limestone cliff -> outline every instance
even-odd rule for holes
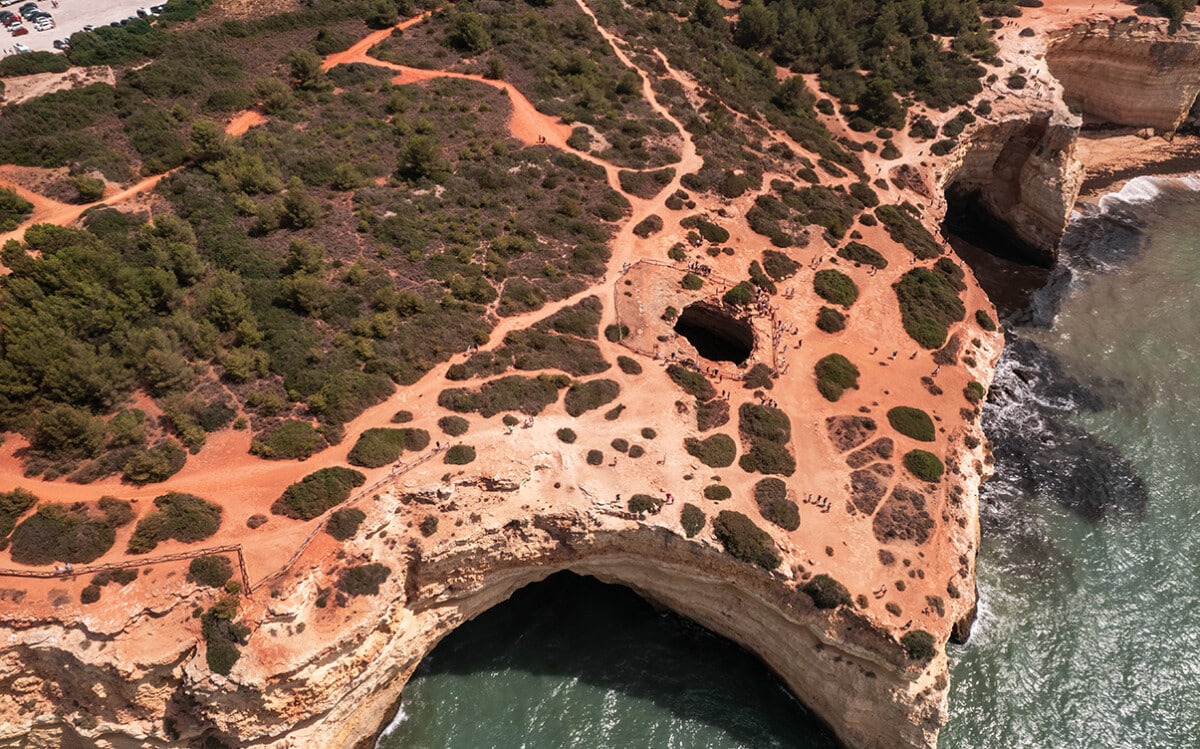
[[[1084,177],[1084,170],[1075,156],[1075,145],[1079,130],[1079,119],[1062,110],[1061,106],[1045,110],[1001,116],[992,121],[982,122],[967,135],[945,165],[938,187],[952,200],[971,201],[979,214],[989,217],[999,230],[1012,235],[1017,250],[1038,264],[1051,266]]]
[[[1200,93],[1200,27],[1190,23],[1174,36],[1167,36],[1161,22],[1113,22],[1106,20],[1079,24],[1048,37],[1046,60],[1050,71],[1063,86],[1063,99],[1091,120],[1120,125],[1152,128],[1160,132],[1173,132],[1181,125]]]

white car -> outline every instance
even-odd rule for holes
[[[56,27],[52,19],[39,19],[34,26],[35,30],[40,31],[47,31]]]
[[[32,51],[29,47],[23,44],[18,42],[13,44],[13,49],[16,53],[21,54],[28,53]]]

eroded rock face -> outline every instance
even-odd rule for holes
[[[191,746],[208,739],[214,747],[367,747],[393,713],[402,689],[422,658],[457,626],[503,601],[520,588],[564,569],[629,587],[646,598],[682,614],[756,653],[848,746],[857,749],[898,749],[935,746],[938,727],[945,721],[948,680],[945,654],[925,664],[909,661],[897,641],[850,608],[818,611],[787,572],[768,573],[658,527],[621,528],[606,516],[566,512],[479,530],[472,538],[426,550],[395,549],[394,574],[378,597],[352,599],[335,638],[312,638],[285,656],[268,645],[278,624],[264,622],[228,679],[210,674],[190,660],[194,646],[186,642],[144,658],[129,657],[119,632],[104,648],[81,648],[75,637],[63,637],[63,650],[45,645],[45,635],[57,628],[42,626],[39,645],[11,647],[0,667],[0,681],[10,685],[8,700],[20,700],[35,729],[0,726],[0,746]],[[276,622],[286,621],[314,590],[314,579],[301,579],[267,604]],[[95,718],[85,727],[55,718],[54,710],[87,709]],[[189,614],[182,605],[164,618],[170,627]]]
[[[1086,118],[1112,124],[1152,128],[1160,132],[1173,132],[1182,124],[1200,93],[1200,31],[1186,27],[1174,36],[1168,36],[1158,22],[1097,22],[1078,25],[1049,38],[1046,58],[1050,71],[1062,85],[1064,101],[1080,109]]]
[[[1078,118],[1058,108],[1010,116],[994,123],[983,123],[973,129],[963,145],[954,153],[942,174],[941,187],[950,201],[967,202],[975,218],[993,223],[998,231],[1010,234],[1017,250],[1031,262],[1052,266],[1084,176],[1083,167],[1074,155],[1080,123]]]

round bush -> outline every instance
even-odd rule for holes
[[[905,406],[897,406],[887,412],[888,421],[895,430],[901,434],[916,440],[926,442],[933,442],[936,436],[934,423],[928,414],[921,409]]]
[[[212,588],[221,588],[233,577],[233,565],[227,557],[218,555],[208,555],[192,559],[189,565],[187,577],[189,581],[194,583]]]
[[[993,332],[998,329],[995,322],[987,312],[983,310],[977,310],[975,313],[975,320],[982,330],[989,332]]]
[[[156,510],[149,513],[139,521],[128,543],[127,553],[140,554],[153,550],[159,542],[172,539],[187,543],[192,543],[209,538],[217,532],[221,523],[222,507],[190,494],[172,492],[155,498],[154,503]]]
[[[446,451],[443,463],[451,465],[465,465],[473,462],[476,458],[476,449],[472,446],[459,444],[451,447]]]
[[[909,659],[916,660],[928,660],[936,655],[935,641],[931,634],[923,630],[914,630],[904,634],[901,638],[901,642]]]
[[[640,445],[631,445],[628,451],[628,456],[635,459],[642,457],[645,453],[645,449]]]
[[[845,328],[846,317],[839,311],[830,307],[822,306],[818,313],[816,324],[818,329],[829,334],[839,332]]]
[[[571,444],[575,442],[577,438],[576,434],[572,429],[563,427],[557,430],[556,435],[560,441],[567,444]]]
[[[656,514],[660,511],[664,501],[660,498],[644,494],[635,494],[627,501],[629,512],[639,516],[647,514]]]
[[[845,357],[839,354],[830,354],[819,360],[815,366],[818,390],[828,401],[835,402],[840,398],[845,389],[857,389],[859,372],[855,366]]]
[[[691,538],[698,534],[704,527],[706,520],[705,514],[701,509],[694,505],[686,502],[681,509],[680,522],[687,538]]]
[[[310,520],[317,517],[329,509],[346,500],[354,488],[362,485],[366,481],[362,472],[339,466],[318,470],[299,481],[289,486],[271,508],[271,513],[297,519]]]
[[[923,450],[912,450],[905,455],[903,459],[904,466],[917,478],[930,483],[935,483],[939,481],[944,472],[944,466],[941,460],[934,454]]]
[[[97,585],[93,584],[89,584],[82,589],[80,596],[81,603],[87,605],[99,601],[101,594],[101,588]]]
[[[431,514],[426,514],[419,525],[419,528],[423,536],[428,537],[436,533],[439,523],[439,519],[435,516]]]
[[[444,434],[454,437],[460,436],[466,433],[469,428],[469,422],[463,417],[450,415],[439,418],[437,424]]]
[[[650,427],[646,427],[641,429],[640,433],[643,438],[648,440],[652,440],[656,438],[657,434],[656,430]]]
[[[842,605],[851,605],[851,598],[849,592],[840,582],[826,574],[820,574],[815,576],[800,589],[812,599],[815,606],[820,609],[832,609]]]
[[[697,458],[707,466],[717,468],[727,467],[733,463],[737,452],[736,444],[732,438],[727,435],[718,433],[703,440],[692,438],[685,439],[685,447],[688,453]]]
[[[614,438],[610,444],[613,449],[619,452],[624,453],[628,451],[629,447],[629,442],[622,438]]]
[[[251,529],[256,529],[266,524],[269,520],[267,516],[263,514],[254,514],[247,519],[247,527]]]
[[[758,481],[754,488],[754,493],[760,512],[765,519],[784,530],[793,531],[799,527],[800,523],[799,509],[795,502],[788,500],[786,496],[787,492],[786,485],[781,479],[768,478]]]
[[[705,498],[711,501],[723,501],[729,499],[732,494],[730,489],[724,485],[714,484],[705,487],[703,494]]]
[[[414,417],[411,411],[404,410],[396,412],[391,418],[391,422],[397,424],[408,423],[412,421]]]
[[[818,271],[814,276],[813,281],[814,291],[823,299],[833,304],[845,307],[851,306],[858,297],[858,288],[848,276],[836,270],[830,269]]]
[[[616,399],[620,393],[620,385],[615,381],[608,379],[598,379],[574,384],[569,387],[564,398],[564,407],[569,416],[577,417],[588,411],[606,405]]]
[[[348,455],[348,461],[353,465],[370,468],[377,468],[396,462],[404,451],[419,451],[428,447],[430,440],[428,432],[422,429],[400,428],[373,428],[365,430]]]
[[[251,453],[267,459],[303,459],[311,456],[318,448],[321,442],[320,434],[313,425],[307,422],[289,420],[282,423],[270,431],[260,434],[258,438],[252,441]]]
[[[627,356],[622,355],[617,357],[617,363],[620,370],[627,375],[637,375],[641,374],[643,370],[640,364],[635,360]]]
[[[603,463],[603,453],[599,450],[593,449],[588,451],[586,458],[587,465],[598,466]]]
[[[339,589],[351,596],[374,595],[378,594],[380,585],[390,577],[391,568],[379,563],[371,563],[348,568],[344,570],[338,584]]]

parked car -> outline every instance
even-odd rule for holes
[[[58,50],[63,51],[67,50],[70,46],[68,41],[64,39],[57,39],[59,40],[54,40],[53,44],[54,48]]]
[[[4,26],[10,31],[14,29],[22,26],[22,21],[18,18],[12,19],[3,21]]]
[[[95,26],[91,24],[87,24],[82,27],[82,31],[86,32],[90,32],[95,30]]]
[[[163,13],[166,9],[165,3],[159,5],[151,6],[150,9],[151,13],[155,14],[159,14]],[[16,2],[16,0],[11,1]]]
[[[0,6],[7,6],[15,4],[19,0],[0,0]]]
[[[34,27],[36,31],[47,31],[56,27],[53,21],[49,19],[40,19],[35,23]]]
[[[13,45],[14,51],[20,54],[28,53],[32,51],[29,47],[23,44],[18,42]]]
[[[28,28],[23,26],[19,26],[9,30],[13,37],[26,35],[30,33]]]

